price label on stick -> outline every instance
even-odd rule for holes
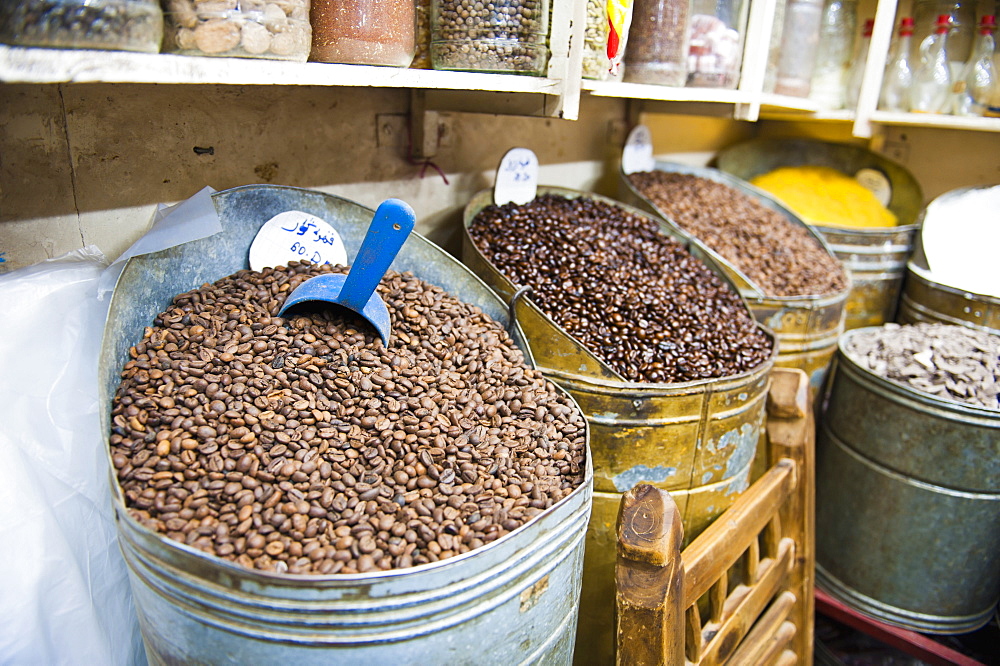
[[[854,175],[857,182],[872,192],[880,203],[884,206],[888,206],[892,197],[892,187],[888,178],[881,171],[871,168],[862,168]]]
[[[264,268],[285,265],[290,262],[306,260],[315,264],[334,264],[347,265],[347,254],[341,235],[329,224],[319,217],[300,211],[286,211],[275,216],[263,225],[257,234],[249,250],[249,261],[251,269],[258,271]]]
[[[625,174],[650,171],[654,170],[654,164],[652,140],[650,130],[644,125],[637,125],[629,134],[623,150],[621,165]]]
[[[531,150],[524,148],[515,148],[510,150],[504,155],[497,173],[494,189],[494,204],[501,205],[511,202],[521,205],[527,203],[535,198],[537,192],[538,174],[539,167],[537,157]]]

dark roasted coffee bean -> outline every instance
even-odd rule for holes
[[[769,358],[771,345],[735,292],[719,277],[675,240],[662,233],[655,221],[610,204],[585,197],[573,198],[545,194],[524,205],[489,206],[480,212],[469,227],[470,235],[487,258],[513,283],[532,287],[530,297],[555,322],[626,379],[641,382],[677,382],[730,376],[752,369]]]

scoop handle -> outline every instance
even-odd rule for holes
[[[380,204],[375,213],[365,237],[344,283],[337,301],[341,304],[360,312],[368,302],[382,278],[415,225],[415,213],[407,203],[397,199],[387,199]]]

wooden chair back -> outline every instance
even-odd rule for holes
[[[623,496],[618,517],[616,579],[616,660],[618,664],[706,665],[811,664],[813,651],[814,517],[814,425],[807,377],[801,370],[777,368],[773,373],[767,401],[766,438],[766,470],[739,499],[682,551],[683,531],[677,506],[667,492],[645,484],[637,486]]]

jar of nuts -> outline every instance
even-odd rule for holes
[[[548,56],[546,41],[548,30],[549,0],[431,0],[431,58],[434,69],[478,71],[538,75],[544,74]]]
[[[122,50],[155,53],[159,52],[163,31],[163,15],[156,0],[29,0],[25,2],[0,2],[0,42],[20,46]]]
[[[186,55],[264,58],[304,62],[310,53],[311,31],[309,20],[309,0],[165,0],[164,51]]]

